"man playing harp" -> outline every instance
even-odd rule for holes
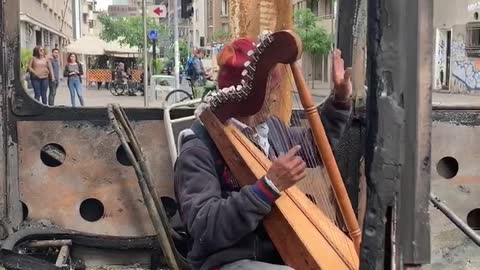
[[[281,92],[274,81],[280,79],[273,69],[269,86],[266,92],[266,100],[261,110],[253,116],[232,119],[228,120],[235,125],[261,150],[274,161],[267,174],[254,184],[241,187],[229,171],[206,130],[198,120],[180,137],[181,147],[175,167],[175,193],[180,206],[180,213],[192,241],[188,259],[193,269],[291,269],[285,266],[264,229],[261,220],[271,211],[271,207],[282,191],[287,189],[305,177],[305,168],[317,165],[306,159],[307,152],[316,151],[312,137],[308,129],[289,128],[270,113],[272,106]],[[331,145],[334,149],[344,130],[351,112],[351,97],[352,87],[349,71],[345,71],[340,51],[336,49],[333,54],[332,76],[334,83],[334,91],[321,108],[321,118]],[[229,43],[218,56],[219,67],[218,84],[220,89],[235,87],[240,84],[245,61],[253,61],[247,52],[256,49],[253,40],[241,38]],[[288,136],[288,140],[278,140],[278,136]]]

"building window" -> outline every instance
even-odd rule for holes
[[[229,32],[229,24],[227,23],[222,23],[222,31],[227,32]]]
[[[332,2],[332,0],[321,0],[321,2],[319,8],[319,15],[317,16],[328,18],[333,17]]]
[[[315,16],[319,16],[319,0],[310,0],[309,2],[308,0],[307,6],[308,4],[307,8],[308,8],[312,11]],[[322,0],[324,1],[326,0]]]
[[[95,22],[92,20],[90,20],[89,23],[89,28],[92,29],[94,28]]]
[[[228,14],[228,0],[221,0],[221,16],[227,16]]]
[[[471,22],[466,24],[466,42],[465,47],[466,53],[468,57],[480,57],[480,22]]]

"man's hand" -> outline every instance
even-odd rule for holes
[[[277,160],[275,160],[267,173],[267,178],[271,180],[275,186],[280,191],[285,190],[292,186],[301,180],[306,177],[305,167],[306,169],[306,164],[301,157],[295,155],[300,149],[301,147],[297,145],[289,150],[285,155],[281,155]]]
[[[352,72],[350,67],[345,70],[344,65],[344,61],[341,57],[341,51],[337,49],[333,50],[332,69],[332,77],[334,85],[335,93],[335,99],[339,101],[348,101],[352,94],[352,87],[351,76]]]

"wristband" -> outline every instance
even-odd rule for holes
[[[265,175],[264,178],[265,183],[276,193],[278,194],[276,195],[280,195],[280,191],[279,190],[271,180]]]

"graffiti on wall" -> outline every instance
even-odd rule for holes
[[[477,66],[475,60],[469,59],[466,55],[464,37],[464,35],[459,34],[452,40],[451,51],[451,59],[452,57],[451,65],[452,73],[451,80],[450,91],[453,92],[480,93],[480,70]]]
[[[435,70],[434,77],[435,87],[436,89],[440,89],[442,88],[442,84],[445,84],[446,60],[446,35],[445,31],[438,30],[437,33],[436,54],[435,55]]]

